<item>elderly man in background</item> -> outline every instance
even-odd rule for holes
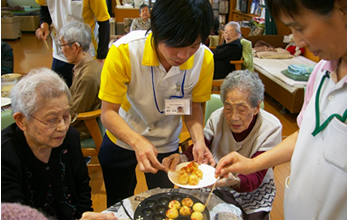
[[[73,73],[73,81],[70,89],[72,97],[72,104],[71,108],[80,113],[99,109],[101,105],[101,101],[98,97],[98,94],[100,86],[100,77],[102,68],[95,59],[94,60],[89,51],[89,46],[91,42],[90,25],[75,21],[64,26],[60,31],[59,38],[60,36],[60,48],[69,63],[74,64]],[[87,127],[83,121],[77,121],[71,125],[76,128],[80,133],[81,140],[88,138],[91,136]]]
[[[151,22],[149,16],[150,18],[150,10],[148,5],[144,4],[142,4],[139,9],[140,18],[135,18],[132,22],[131,26],[130,31],[137,30],[148,30],[151,26]]]
[[[104,59],[106,58],[108,51],[108,46],[110,39],[110,28],[109,21],[110,17],[107,6],[106,1],[102,0],[90,0],[86,1],[78,0],[80,1],[72,0],[35,0],[40,6],[40,26],[36,31],[36,36],[39,40],[46,41],[49,36],[49,33],[51,33],[53,48],[53,55],[52,70],[53,70],[63,77],[69,87],[72,85],[72,72],[73,65],[68,63],[66,59],[59,49],[59,33],[61,28],[70,22],[75,21],[81,21],[87,24],[91,27],[92,44],[90,46],[90,51],[93,57],[95,57],[101,66],[103,66]],[[50,31],[50,26],[53,29]]]
[[[214,60],[215,64],[214,75],[213,79],[223,79],[231,72],[235,70],[235,65],[230,63],[231,60],[240,60],[242,56],[242,45],[240,41],[241,34],[240,29],[240,25],[236,22],[232,21],[227,23],[225,27],[224,35],[223,36],[225,41],[226,42],[216,47],[214,51]]]

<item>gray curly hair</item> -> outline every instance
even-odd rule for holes
[[[38,69],[33,69],[16,84],[12,89],[10,94],[12,105],[12,115],[17,112],[21,112],[27,117],[35,113],[45,101],[51,99],[66,95],[71,105],[71,94],[69,89],[65,82],[58,74],[51,70],[47,68],[40,68]]]
[[[251,106],[254,108],[258,106],[260,101],[261,102],[262,102],[264,98],[264,90],[265,92],[264,86],[262,82],[257,73],[252,72],[248,70],[241,70],[237,71],[234,71],[228,74],[224,80],[224,81],[221,86],[221,90],[220,94],[222,102],[224,103],[225,101],[226,96],[228,92],[236,88],[239,88],[250,91],[249,100],[251,102]]]

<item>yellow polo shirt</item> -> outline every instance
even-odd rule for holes
[[[112,45],[106,59],[101,76],[101,84],[99,94],[100,99],[111,103],[122,104],[119,112],[120,116],[125,120],[132,129],[142,135],[150,141],[156,146],[159,153],[165,153],[173,151],[177,149],[179,141],[178,137],[181,131],[182,125],[181,117],[174,115],[165,115],[159,111],[164,111],[165,105],[165,99],[169,99],[172,96],[182,96],[181,89],[176,89],[182,86],[184,74],[185,75],[184,86],[184,98],[193,100],[191,102],[204,102],[210,99],[214,65],[212,52],[207,47],[202,44],[195,54],[187,61],[180,66],[174,66],[167,72],[158,60],[156,52],[153,48],[151,38],[152,34],[145,35],[146,31],[134,31],[121,38]],[[117,139],[114,135],[107,131],[108,137],[116,144],[126,149],[133,150],[129,145]]]

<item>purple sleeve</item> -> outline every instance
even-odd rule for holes
[[[192,150],[193,152],[193,144],[189,146],[185,152],[182,153],[187,156],[189,162],[190,161],[194,160],[193,154]],[[211,142],[205,138],[205,143],[208,148],[209,150],[210,148]]]
[[[236,191],[239,192],[250,192],[258,188],[261,184],[266,174],[268,169],[266,169],[248,175],[244,175],[240,174],[237,176],[240,178],[241,182],[239,187],[232,188]],[[257,153],[252,156],[252,158],[253,158],[265,152],[263,151],[258,151]]]

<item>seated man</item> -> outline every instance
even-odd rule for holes
[[[73,81],[70,89],[72,97],[72,104],[71,108],[80,113],[99,109],[101,105],[101,101],[98,97],[98,94],[100,86],[100,77],[102,68],[89,52],[89,50],[91,43],[91,31],[89,26],[83,23],[74,21],[64,26],[60,31],[59,38],[60,36],[60,49],[64,54],[68,62],[75,65],[73,69]],[[82,140],[90,137],[91,136],[87,127],[83,121],[77,121],[71,125],[76,128],[80,133],[80,139]]]
[[[261,103],[264,97],[264,86],[257,74],[246,70],[232,72],[228,75],[221,86],[221,99],[225,106],[213,112],[208,120],[204,129],[204,133],[206,145],[210,148],[216,162],[230,152],[235,151],[248,158],[252,158],[269,150],[281,142],[282,125],[276,117],[260,108]],[[245,175],[241,175],[235,176],[229,172],[229,178],[222,178],[216,182],[216,187],[219,187],[214,193],[225,201],[233,204],[239,207],[243,212],[244,219],[268,219],[276,193],[273,172],[272,168]],[[163,159],[163,165],[171,170],[175,170],[177,163],[193,160],[192,150],[194,146],[192,144],[182,155],[176,154],[171,155]]]
[[[240,36],[241,36],[239,23],[235,22],[231,21],[231,22],[227,23],[225,27],[224,35],[223,36],[225,41],[226,42],[216,47],[214,51],[214,60],[215,66],[213,79],[223,79],[231,72],[235,70],[235,65],[230,63],[231,60],[240,60],[242,56],[242,45],[240,41]]]
[[[144,4],[142,4],[139,9],[140,18],[135,18],[132,22],[131,26],[130,31],[137,30],[148,30],[151,26],[151,22],[149,16],[150,18],[150,10],[148,5]]]
[[[1,42],[1,75],[9,73],[13,73],[14,62],[13,51],[12,47],[8,43],[4,42]]]

